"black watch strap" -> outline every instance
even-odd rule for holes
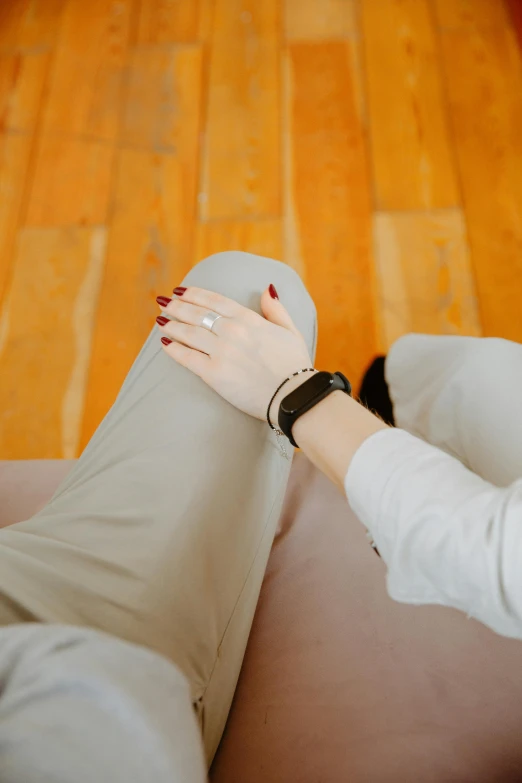
[[[282,400],[279,407],[278,420],[280,429],[288,438],[294,447],[298,447],[292,435],[292,427],[297,419],[334,391],[339,390],[351,395],[351,385],[347,378],[340,372],[331,373],[322,371],[311,376]]]

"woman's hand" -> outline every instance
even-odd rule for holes
[[[293,323],[287,311],[278,299],[274,286],[269,286],[261,296],[262,316],[230,299],[215,293],[195,287],[178,288],[170,301],[164,297],[157,297],[164,316],[157,319],[163,334],[164,351],[173,359],[197,375],[235,407],[256,418],[265,419],[268,404],[276,389],[283,380],[296,371],[312,366],[308,350],[303,337]],[[201,326],[203,318],[209,311],[224,316],[216,321],[211,331]],[[297,376],[296,383],[286,383],[281,392],[282,397],[310,376],[306,374]],[[164,322],[166,316],[177,319]],[[278,421],[271,416],[272,424]]]

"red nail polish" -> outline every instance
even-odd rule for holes
[[[161,326],[165,326],[169,321],[169,319],[165,317],[161,316],[160,316],[156,318],[156,322]]]
[[[275,286],[272,284],[270,284],[269,289],[270,296],[274,299],[280,300],[276,290]]]
[[[157,298],[156,296],[156,301],[160,306],[165,307],[172,301],[171,298],[170,298],[163,296],[158,296]]]
[[[182,296],[185,292],[188,289],[185,287],[179,286],[181,287],[176,287],[173,291],[174,294],[178,296]]]
[[[167,346],[168,345],[173,342],[172,340],[166,337],[162,337],[161,340],[162,343]]]

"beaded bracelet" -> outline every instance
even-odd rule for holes
[[[268,405],[266,417],[270,428],[276,432],[276,434],[283,435],[284,433],[280,429],[273,426],[270,420],[270,409],[273,402],[276,396],[282,387],[292,378],[302,373],[316,371],[315,368],[306,368],[298,371],[294,373],[290,376],[285,379],[277,388],[272,397]]]

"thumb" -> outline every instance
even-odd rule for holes
[[[294,324],[288,312],[279,299],[275,287],[271,284],[263,293],[261,297],[261,310],[264,317],[270,322],[288,329],[294,333],[299,334],[297,327]]]

